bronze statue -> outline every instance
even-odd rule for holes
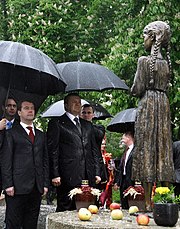
[[[169,101],[167,95],[171,72],[171,65],[169,52],[170,48],[170,38],[171,34],[169,25],[167,23],[160,21],[156,21],[148,24],[144,29],[144,46],[146,50],[151,52],[149,56],[143,56],[139,58],[133,85],[131,89],[131,94],[140,98],[140,99],[137,111],[137,117],[135,123],[135,150],[133,158],[132,179],[142,181],[145,191],[146,210],[151,212],[151,200],[152,184],[155,182],[161,182],[165,186],[174,181],[174,171],[172,147],[170,111]],[[163,58],[162,53],[162,49],[165,49],[166,59]]]

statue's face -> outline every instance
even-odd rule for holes
[[[147,51],[150,51],[153,43],[153,39],[152,38],[148,33],[145,33],[143,34],[144,38],[144,46]]]

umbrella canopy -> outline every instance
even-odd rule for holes
[[[103,106],[97,103],[91,102],[88,101],[91,106],[93,107],[94,111],[94,118],[92,119],[99,120],[106,120],[104,119],[109,118],[113,117]]]
[[[41,117],[45,118],[56,117],[60,116],[65,113],[64,106],[64,100],[59,100],[61,101],[56,102],[48,107],[41,115]],[[87,104],[89,104],[93,106],[94,110],[94,115],[95,115],[94,119],[102,120],[109,117],[112,117],[109,113],[104,107],[99,104],[91,102],[89,102],[83,99],[81,99],[81,103],[82,105]]]
[[[64,92],[66,85],[62,79],[60,74],[54,61],[41,51],[37,49],[27,45],[18,42],[6,41],[0,41],[0,87],[7,89],[7,94],[14,94],[17,100],[19,99],[32,98],[36,101],[38,108],[48,95],[53,95],[59,92]]]
[[[122,111],[116,114],[112,120],[110,122],[107,127],[107,131],[108,130],[112,132],[118,132],[123,133],[127,131],[134,131],[134,125],[136,117],[136,108],[131,108]]]
[[[85,62],[76,61],[74,62],[68,62],[57,64],[58,69],[63,79],[66,83],[67,84],[66,91],[66,92],[77,91],[101,91],[109,89],[122,89],[127,90],[129,89],[127,85],[116,75],[114,73],[103,66],[97,64]]]

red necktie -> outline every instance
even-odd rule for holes
[[[30,133],[29,131],[29,136],[30,138],[32,143],[34,143],[34,134],[32,130],[32,128],[33,127],[29,126],[26,128],[29,129]]]

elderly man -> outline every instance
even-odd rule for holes
[[[53,119],[49,122],[47,134],[48,140],[48,148],[50,163],[50,172],[52,180],[52,184],[57,187],[57,207],[56,211],[74,210],[76,208],[74,199],[71,200],[68,195],[72,188],[81,186],[82,180],[88,180],[90,186],[94,186],[101,181],[97,147],[95,142],[94,131],[93,127],[91,123],[79,117],[81,110],[81,99],[78,94],[74,93],[67,95],[64,99],[64,106],[66,111],[62,116]]]

